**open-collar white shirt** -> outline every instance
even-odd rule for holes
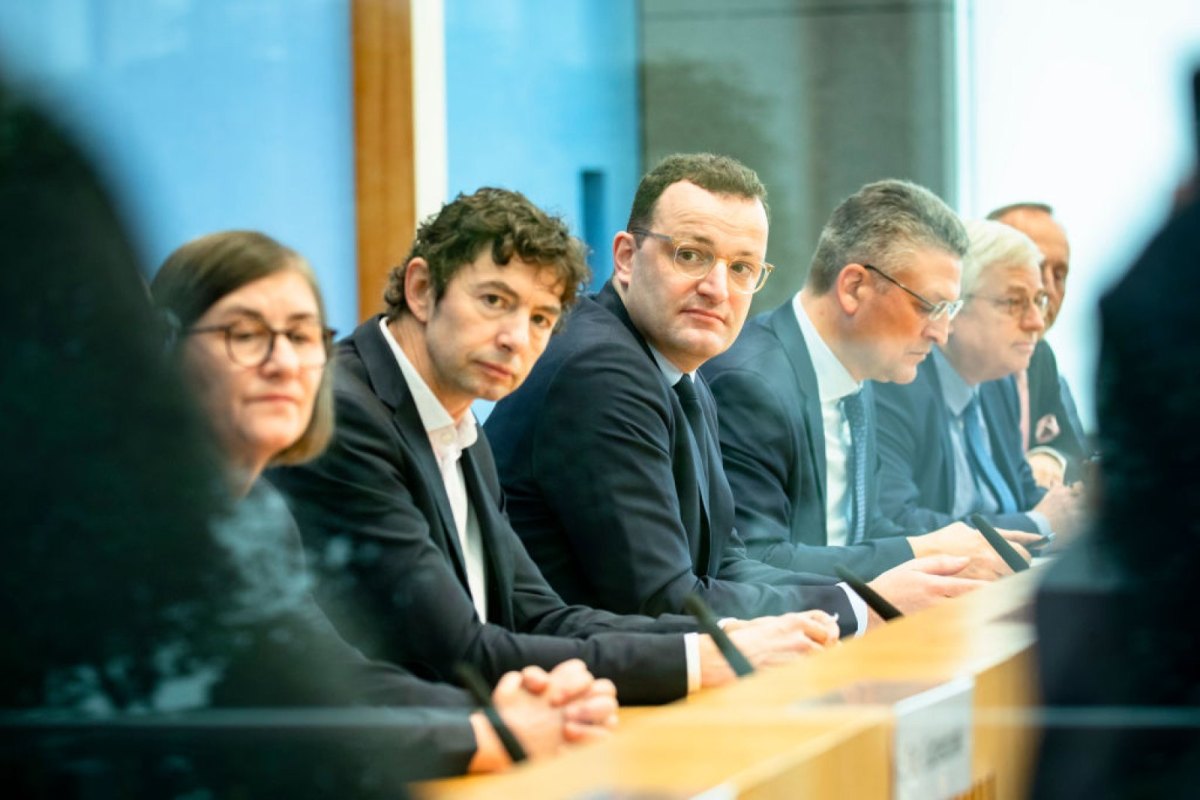
[[[487,622],[486,564],[479,521],[469,499],[461,463],[462,452],[478,440],[478,425],[470,410],[456,423],[410,361],[388,327],[385,318],[380,318],[380,328],[396,360],[413,399],[439,468],[456,527],[456,531],[465,562],[469,588],[474,606],[481,622]]]
[[[852,510],[851,483],[848,473],[849,460],[853,451],[849,424],[841,404],[844,398],[862,390],[862,384],[854,378],[821,337],[803,305],[798,292],[792,302],[794,312],[804,338],[816,377],[823,424],[826,464],[825,496],[826,500],[826,545],[847,545],[849,533],[849,522]]]

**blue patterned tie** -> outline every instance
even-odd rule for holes
[[[999,505],[1001,513],[1012,513],[1018,510],[1015,499],[1009,487],[1001,475],[988,451],[984,438],[981,410],[977,394],[963,411],[963,424],[968,456],[977,477],[981,477],[991,490]]]
[[[849,543],[855,543],[863,541],[865,537],[867,516],[866,503],[867,465],[867,422],[862,392],[860,391],[842,398],[841,404],[843,413],[849,426],[851,437],[851,462],[848,474],[852,476],[852,505],[850,510]]]

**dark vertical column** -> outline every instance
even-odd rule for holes
[[[608,278],[609,274],[600,274],[600,268],[608,272],[607,246],[613,235],[605,221],[606,198],[606,183],[604,171],[598,170],[583,170],[580,175],[581,208],[580,213],[582,237],[589,249],[588,263],[593,272],[592,288],[599,288]]]

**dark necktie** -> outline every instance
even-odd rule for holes
[[[990,455],[985,442],[979,400],[977,394],[963,411],[963,425],[968,457],[976,476],[982,478],[997,500],[1001,513],[1011,513],[1017,511],[1015,499],[1009,487],[1000,474],[993,459]]]
[[[697,469],[704,499],[707,505],[708,479],[708,435],[697,391],[691,376],[684,374],[674,385],[674,389],[680,401],[689,425],[696,448]]]
[[[866,508],[867,463],[867,422],[862,391],[844,397],[841,402],[842,410],[849,426],[851,437],[850,465],[847,471],[851,496],[850,520],[848,542],[852,544],[864,541],[867,517]]]

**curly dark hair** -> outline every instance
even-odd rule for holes
[[[552,272],[562,288],[561,301],[565,309],[573,304],[581,287],[590,278],[583,242],[570,234],[564,220],[541,210],[519,192],[485,186],[470,195],[461,194],[419,225],[412,247],[403,264],[392,268],[384,297],[389,322],[396,319],[407,310],[404,287],[406,268],[414,258],[422,258],[428,265],[436,300],[440,301],[450,280],[464,266],[472,262],[490,244],[493,261],[500,266],[506,265],[515,257],[526,263],[541,265]]]

